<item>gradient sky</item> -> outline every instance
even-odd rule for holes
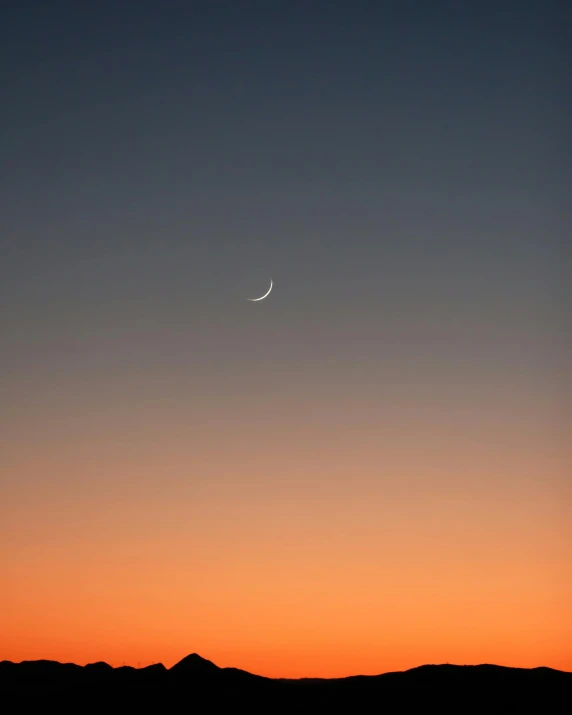
[[[276,676],[327,676],[384,672],[437,661],[572,668],[572,455],[569,440],[572,424],[571,257],[572,10],[567,2],[318,2],[60,2],[6,1],[0,23],[0,244],[0,660],[49,659],[170,665],[194,650],[218,663]],[[263,303],[245,300],[266,291],[271,275],[276,287]]]

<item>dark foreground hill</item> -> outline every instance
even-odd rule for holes
[[[355,676],[338,679],[270,679],[233,668],[221,668],[193,653],[168,670],[161,663],[140,669],[129,667],[114,668],[102,662],[81,666],[48,661],[0,662],[0,708],[5,712],[26,712],[28,705],[56,706],[81,712],[96,706],[108,712],[154,711],[161,712],[203,712],[217,707],[264,710],[268,712],[289,708],[300,710],[322,708],[334,711],[341,707],[351,711],[355,708],[381,712],[387,707],[405,709],[409,706],[430,706],[451,712],[466,712],[474,706],[485,707],[487,712],[514,712],[533,708],[543,712],[553,712],[560,699],[566,709],[572,706],[572,674],[547,668],[523,669],[486,665],[471,666],[445,665],[426,665],[406,671],[372,676]]]

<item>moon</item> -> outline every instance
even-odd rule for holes
[[[271,277],[270,279],[270,286],[268,290],[265,294],[260,297],[256,298],[248,298],[249,301],[254,302],[260,301],[266,298],[270,293],[272,289],[273,285],[273,282]]]

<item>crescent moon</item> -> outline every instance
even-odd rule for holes
[[[270,286],[268,290],[265,294],[260,297],[252,299],[250,298],[246,299],[253,302],[255,302],[260,301],[264,299],[269,295],[271,291],[273,286],[273,282],[271,278],[270,279]]]

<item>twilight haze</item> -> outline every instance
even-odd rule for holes
[[[403,669],[431,661],[572,668],[572,542],[571,427],[570,250],[572,11],[566,2],[158,2],[8,2],[2,8],[0,336],[0,658],[171,665],[192,650],[218,663],[273,676],[333,676]],[[275,286],[265,301],[248,302],[268,289],[270,275]]]

